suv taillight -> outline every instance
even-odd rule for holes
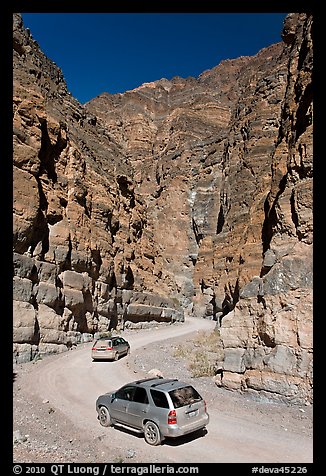
[[[169,414],[168,415],[168,424],[176,424],[177,422],[176,411],[174,410],[170,410]]]
[[[106,350],[113,350],[113,348],[111,347],[107,347]]]

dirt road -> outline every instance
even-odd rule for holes
[[[40,414],[37,418],[37,407],[33,407],[34,418],[28,420],[30,425],[38,425],[38,432],[43,431],[45,440],[49,442],[48,423],[43,424],[46,404],[49,408],[46,418],[55,418],[50,429],[58,446],[65,440],[67,445],[72,444],[87,448],[87,454],[80,462],[93,458],[93,462],[104,462],[126,458],[133,458],[132,462],[189,463],[211,462],[256,463],[307,463],[313,461],[312,450],[312,435],[310,431],[300,431],[303,424],[307,429],[308,409],[298,408],[290,409],[287,405],[260,404],[229,392],[229,395],[219,394],[219,389],[214,385],[212,391],[217,393],[207,400],[210,419],[206,435],[189,435],[177,441],[166,441],[159,447],[150,447],[141,436],[115,428],[102,428],[98,423],[95,408],[95,401],[100,394],[117,388],[127,382],[139,378],[131,362],[134,353],[145,347],[144,353],[151,351],[155,344],[182,336],[186,338],[196,331],[213,329],[215,322],[207,320],[188,318],[184,324],[173,325],[153,330],[130,332],[127,337],[131,344],[131,355],[116,362],[92,362],[90,355],[91,343],[85,344],[76,350],[45,358],[35,364],[25,364],[25,370],[18,373],[17,405],[23,405],[25,401],[24,395],[28,393],[34,402],[40,402]],[[33,433],[19,412],[15,421],[24,430]],[[23,445],[17,445],[17,458],[23,458]],[[51,462],[51,451],[47,451],[42,458]],[[295,419],[303,415],[306,419],[304,422]],[[79,461],[73,455],[73,461]]]

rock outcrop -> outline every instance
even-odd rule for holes
[[[285,19],[282,42],[263,49],[256,56],[227,60],[196,78],[162,79],[116,96],[104,93],[82,106],[69,94],[61,70],[45,56],[24,26],[19,15],[14,16],[14,352],[16,361],[29,360],[39,353],[58,352],[89,338],[96,332],[122,326],[142,326],[149,322],[173,322],[191,315],[216,320],[220,338],[218,386],[255,392],[293,401],[312,401],[312,182],[312,17],[306,14],[291,14]]]

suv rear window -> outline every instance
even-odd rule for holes
[[[191,386],[188,386],[180,388],[170,391],[169,394],[173,403],[174,407],[177,408],[197,402],[202,400],[202,398],[196,390]]]

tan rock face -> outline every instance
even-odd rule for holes
[[[311,19],[302,13],[288,16],[284,31],[284,42],[262,49],[256,56],[225,61],[196,78],[163,79],[117,95],[102,94],[82,107],[68,92],[61,71],[45,56],[24,28],[19,15],[14,16],[14,254],[17,339],[15,345],[16,360],[30,359],[38,352],[60,351],[92,336],[95,332],[123,325],[138,326],[149,321],[162,322],[184,319],[189,314],[217,320],[224,354],[217,383],[232,388],[263,392],[295,399],[295,378],[302,386],[297,398],[311,398],[311,338],[312,157],[311,80]],[[28,306],[28,320],[24,323],[22,303]]]
[[[240,298],[234,310],[222,318],[220,330],[226,357],[223,363],[225,371],[220,384],[233,388],[264,393],[293,401],[312,401],[312,329],[313,302],[312,209],[312,95],[311,89],[312,59],[311,17],[301,14],[288,16],[284,29],[284,36],[290,47],[289,70],[276,146],[272,153],[271,174],[264,203],[265,217],[261,227],[262,237],[260,252],[263,257],[260,268],[256,272],[257,277],[251,278],[244,286],[240,286]],[[238,355],[238,370],[234,369],[227,357],[240,348],[245,350],[244,355]],[[233,372],[240,374],[242,379],[232,378]]]

